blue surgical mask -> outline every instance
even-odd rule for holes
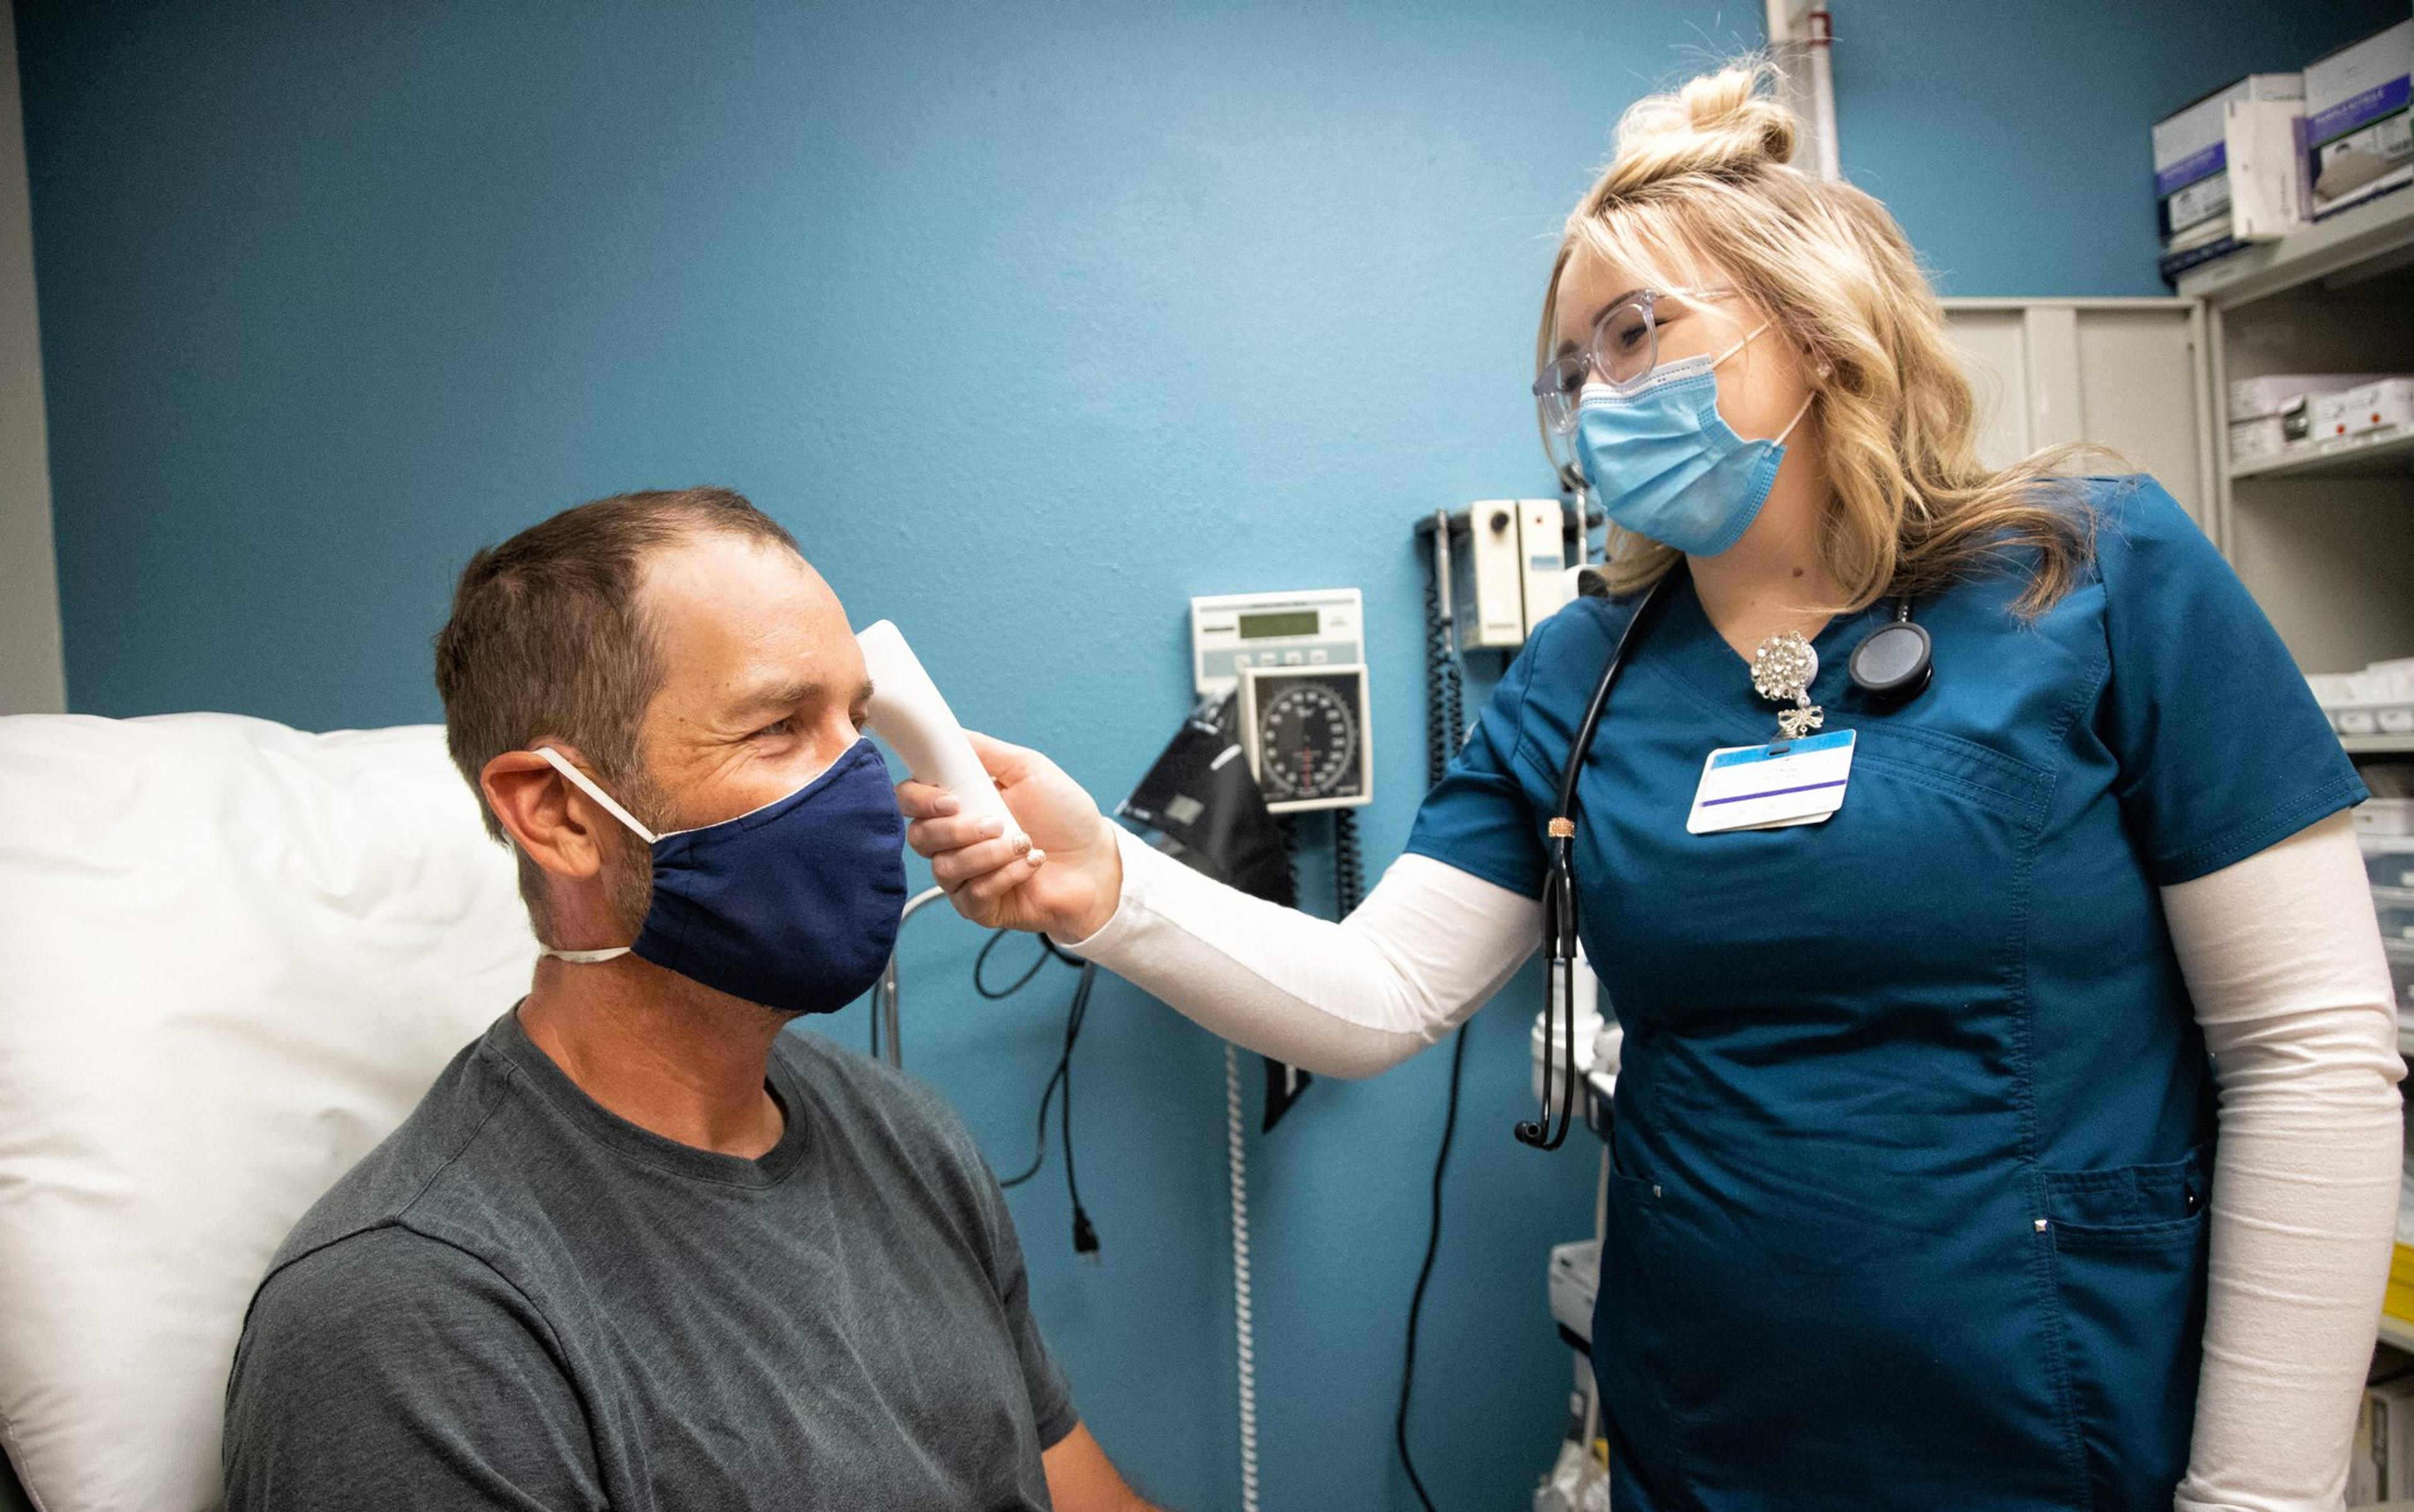
[[[1732,547],[1755,519],[1772,487],[1783,456],[1782,442],[1810,406],[1809,397],[1776,439],[1747,441],[1736,436],[1717,412],[1714,369],[1766,329],[1765,322],[1716,357],[1695,356],[1663,363],[1632,390],[1620,393],[1602,383],[1587,383],[1581,392],[1575,434],[1577,457],[1592,493],[1611,520],[1621,528],[1691,555],[1714,556]]]
[[[656,836],[558,751],[541,747],[538,754],[650,846],[651,904],[633,945],[595,951],[546,950],[542,953],[577,964],[633,955],[723,993],[789,1014],[835,1012],[869,990],[879,978],[893,948],[906,896],[902,854],[903,824],[885,764],[869,741],[859,741],[824,772],[787,797],[723,823]]]

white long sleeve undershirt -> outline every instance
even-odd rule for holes
[[[2243,862],[2161,891],[2172,941],[2216,1068],[2220,1137],[2213,1194],[2208,1318],[2190,1469],[2176,1496],[2178,1512],[2324,1512],[2342,1506],[2353,1427],[2392,1252],[2402,1156],[2396,1013],[2360,849],[2343,812]]]
[[[2176,1496],[2177,1512],[2327,1512],[2341,1505],[2350,1437],[2388,1267],[2401,1156],[2395,1013],[2360,852],[2343,813],[2228,869],[2161,891],[2174,947],[2213,1058],[2220,1100],[2204,1361],[2190,1469]],[[1357,910],[1337,924],[1259,900],[1211,880],[1125,833],[1119,840],[1125,880],[1116,913],[1095,936],[1063,944],[1125,977],[1223,1038],[1324,1075],[1369,1077],[1429,1046],[1487,1002],[1537,945],[1539,903],[1422,855],[1401,856]]]

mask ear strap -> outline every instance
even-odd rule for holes
[[[657,842],[658,837],[559,752],[551,747],[537,747],[536,752],[571,782],[649,846]]]
[[[1793,417],[1772,441],[1772,444],[1781,445],[1805,416],[1816,397],[1816,391],[1808,394]]]
[[[1709,366],[1713,368],[1722,364],[1768,329],[1773,322],[1766,320],[1712,360]]]
[[[573,951],[541,948],[539,954],[574,964],[596,964],[632,953],[632,946],[606,949]]]

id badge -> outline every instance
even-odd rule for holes
[[[1707,757],[1688,820],[1688,832],[1698,834],[1775,828],[1823,821],[1840,809],[1846,795],[1856,732],[1842,730],[1771,744],[1715,750]]]

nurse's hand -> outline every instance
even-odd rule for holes
[[[915,850],[931,861],[934,876],[962,916],[984,926],[1042,931],[1069,943],[1094,935],[1112,916],[1120,897],[1122,871],[1113,827],[1088,794],[1043,754],[968,731],[969,739],[1029,843],[1004,839],[997,820],[963,816],[953,796],[936,786],[909,779],[897,785],[897,801],[909,822],[906,838]]]

